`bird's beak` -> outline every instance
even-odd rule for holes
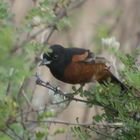
[[[38,66],[47,65],[51,64],[51,61],[46,59],[41,59],[39,63],[38,62]]]

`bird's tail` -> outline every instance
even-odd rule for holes
[[[128,91],[128,87],[123,83],[115,76],[112,74],[111,78],[111,82],[119,84],[121,88],[121,93],[122,95]]]
[[[123,83],[114,75],[112,73],[109,69],[108,72],[111,78],[111,82],[114,83],[118,84],[119,86],[120,84],[121,90],[121,94],[123,94],[127,92],[128,91],[128,87]],[[99,63],[108,64],[109,63],[110,65],[110,62],[106,59],[104,57],[96,56],[95,63]],[[103,84],[105,82],[101,80],[102,81],[98,82]]]

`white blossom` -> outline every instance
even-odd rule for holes
[[[41,22],[41,18],[39,16],[35,16],[34,18],[33,16],[33,25],[39,25]]]
[[[113,49],[115,52],[119,50],[120,44],[116,39],[115,37],[112,37],[108,38],[102,38],[101,41],[103,49],[103,54],[102,54],[110,63],[109,62],[110,68],[110,69],[115,75],[116,76],[119,78],[119,75],[117,69],[117,64],[118,66],[117,61],[117,60],[114,54],[109,51],[111,49]]]
[[[114,50],[118,50],[120,46],[120,44],[116,39],[115,37],[112,37],[108,38],[102,38],[101,43],[102,41],[102,45],[106,47],[111,47],[116,49]]]

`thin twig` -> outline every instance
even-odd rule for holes
[[[50,32],[47,37],[45,41],[43,43],[44,45],[47,44],[54,31],[56,30],[56,27],[54,26],[52,26]]]
[[[17,49],[18,50],[20,48],[21,48],[27,44],[33,39],[41,33],[46,29],[47,29],[48,26],[47,25],[45,26],[33,34],[33,35],[27,37],[29,38],[24,39],[21,43],[17,45],[18,44],[14,45],[16,47],[13,47],[13,50],[12,48],[11,53],[15,53]]]
[[[80,92],[81,92],[81,91],[85,85],[86,84],[81,84],[79,88],[77,89],[75,90],[77,91],[73,91],[75,92],[71,94],[76,95]]]
[[[22,90],[22,94],[25,99],[30,107],[33,109],[32,105],[30,101],[24,91],[25,90]]]
[[[14,51],[12,52],[16,52],[15,50],[24,46],[28,43],[34,38],[40,34],[41,33],[48,28],[49,29],[51,29],[46,39],[45,38],[43,45],[44,43],[44,45],[38,53],[37,56],[41,56],[40,55],[48,43],[49,40],[56,28],[56,26],[60,19],[61,19],[67,15],[66,12],[67,14],[67,9],[65,8],[61,8],[59,12],[54,20],[54,22],[52,24],[46,25],[34,34],[24,40],[19,44],[21,45],[14,45],[17,47],[13,48]],[[26,81],[24,80],[19,91],[19,95],[21,91],[23,87],[23,86]],[[36,63],[36,59],[34,59],[33,63]],[[30,70],[31,68],[31,71],[34,67],[31,66]],[[54,6],[57,8],[55,5]]]
[[[37,76],[36,84],[42,86],[51,90],[55,93],[53,94],[57,94],[62,95],[62,96],[71,100],[82,102],[86,103],[90,103],[88,101],[77,98],[74,98],[72,93],[72,97],[70,93],[66,94],[62,91],[59,89],[57,88],[59,87],[53,87],[48,81],[47,83],[40,79],[41,78]]]
[[[7,97],[10,93],[11,86],[11,82],[10,79],[7,86],[6,95]]]
[[[36,79],[37,77],[36,84],[42,86],[51,90],[55,93],[53,94],[58,94],[66,98],[67,99],[69,99],[71,101],[75,101],[82,102],[88,104],[92,103],[93,105],[93,102],[90,102],[90,101],[77,98],[76,99],[73,95],[75,94],[71,93],[67,93],[67,94],[62,91],[57,87],[53,87],[49,82],[44,82],[36,73]],[[94,104],[99,106],[110,110],[114,112],[115,113],[119,112],[118,111],[111,107],[107,105],[105,105],[97,101],[94,103]]]
[[[52,28],[48,36],[44,42],[43,44],[47,44],[49,39],[56,28],[56,26],[60,19],[61,19],[66,16],[67,16],[67,12],[72,10],[82,5],[86,0],[82,0],[78,2],[74,2],[76,1],[70,3],[68,7],[69,8],[62,7],[64,8],[61,8],[57,14],[55,19],[54,19],[53,23],[52,23],[48,25],[48,24],[46,25],[35,33],[22,41],[18,46],[17,44],[13,46],[16,46],[14,47],[13,48],[11,52],[16,52],[17,49],[22,47],[24,46],[37,36],[42,33],[42,32],[48,28]],[[55,5],[53,6],[56,8],[57,8]]]
[[[72,125],[87,126],[96,126],[109,127],[113,128],[114,127],[123,127],[124,126],[123,123],[119,122],[121,123],[117,122],[119,123],[101,123],[91,122],[81,123],[77,122],[79,123],[75,122],[71,122],[55,119],[50,119],[52,120],[49,119],[47,120],[38,121],[34,120],[26,120],[27,122],[40,123],[50,123],[59,124],[68,125]]]
[[[12,136],[7,132],[3,130],[0,130],[2,133],[6,135],[13,140],[15,140],[15,137]]]
[[[14,136],[20,140],[22,140],[24,139],[20,137],[14,130],[15,129],[13,129],[8,125],[7,124],[7,128],[12,132]]]
[[[51,27],[50,26],[50,31],[46,39],[44,40],[43,45],[43,46],[39,51],[37,55],[37,56],[41,56],[40,55],[43,51],[47,44],[48,44],[49,40],[53,33],[56,29],[55,25]]]
[[[72,10],[81,6],[86,2],[88,1],[86,0],[80,0],[82,1],[77,1],[74,3],[70,4],[69,9],[67,10]]]
[[[112,136],[109,134],[103,133],[99,130],[98,130],[95,128],[85,127],[91,130],[93,133],[93,131],[97,133],[98,134],[102,135],[102,136],[114,139],[118,139],[116,137]]]

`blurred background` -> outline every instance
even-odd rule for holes
[[[69,21],[69,25],[62,29],[54,31],[49,41],[49,44],[60,44],[66,47],[76,47],[89,49],[109,59],[109,56],[107,56],[106,49],[100,47],[102,37],[110,37],[114,36],[119,43],[120,41],[120,50],[126,53],[131,53],[132,50],[139,46],[140,42],[140,0],[104,0],[106,1],[100,0],[87,0],[73,10],[69,11],[67,14]],[[35,85],[32,79],[30,84],[34,91],[33,97],[31,102],[34,108],[38,109],[45,106],[57,113],[56,117],[62,120],[70,121],[75,121],[78,116],[80,122],[88,122],[92,121],[92,116],[99,113],[100,109],[96,107],[89,108],[85,104],[72,101],[68,106],[62,105],[53,105],[53,101],[55,98],[53,94],[49,93],[50,91],[42,87]],[[36,0],[5,0],[11,4],[11,10],[14,14],[13,22],[17,28],[21,26],[24,21],[24,19],[30,9],[36,6]],[[52,77],[48,68],[46,67],[36,67],[35,72],[38,72],[44,81],[49,81],[55,86],[60,87],[63,91],[70,92],[72,85],[66,84],[59,81]],[[70,132],[70,126],[56,125],[50,125],[52,133],[56,127],[66,127],[66,133],[51,137],[50,135],[48,139],[59,140],[64,140],[68,137],[72,139],[72,135]],[[46,30],[40,35],[35,38],[41,42],[44,36],[48,31]],[[28,117],[36,117],[33,113]],[[87,84],[85,88],[90,88]],[[38,27],[33,30],[36,30],[40,27]]]

